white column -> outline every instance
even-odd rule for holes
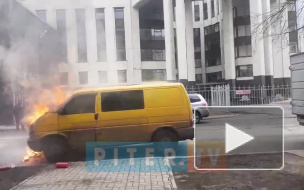
[[[108,80],[109,84],[117,84],[118,82],[118,74],[115,65],[117,59],[116,44],[115,25],[114,7],[106,7],[105,10],[105,23],[106,29],[105,27],[106,33],[106,43],[107,51],[106,49],[107,54],[108,72]]]
[[[236,76],[235,67],[235,55],[234,38],[233,19],[232,4],[232,0],[222,0],[223,20],[223,26],[222,30],[223,34],[223,38],[224,44],[222,44],[224,48],[224,54],[222,59],[222,63],[223,61],[225,65],[225,79],[228,80],[235,80]]]
[[[264,38],[264,46],[265,68],[265,72],[266,76],[272,76],[273,78],[274,70],[273,54],[272,47],[272,36],[271,38],[272,31],[272,27],[268,27],[266,31],[265,30],[265,35],[267,36],[269,36]],[[268,0],[264,0],[262,1],[263,11],[263,19],[267,18],[271,10],[270,5],[270,1]]]
[[[253,68],[253,72],[254,76],[265,76],[265,70],[264,49],[264,44],[262,28],[259,28],[258,31],[254,31],[256,30],[255,26],[256,26],[263,21],[262,14],[263,14],[262,9],[262,0],[250,0],[251,25],[252,37],[252,48]]]
[[[186,27],[186,33],[187,51],[187,57],[188,75],[188,81],[191,82],[195,82],[195,65],[194,48],[194,44],[193,25],[193,20],[192,1],[190,0],[186,0],[185,3],[185,9]]]
[[[175,61],[175,51],[174,38],[173,13],[173,4],[172,0],[163,0],[164,12],[164,16],[165,34],[165,38],[166,58],[166,69],[167,81],[174,81],[176,80]]]
[[[96,29],[95,10],[94,8],[89,8],[85,10],[86,12],[86,32],[87,44],[87,48],[88,62],[91,63],[95,63],[97,60],[97,44]]]
[[[188,81],[188,76],[187,57],[187,52],[186,33],[186,29],[185,10],[185,5],[184,0],[176,0],[176,23],[177,43],[178,63],[179,76],[179,80],[184,80]]]
[[[77,34],[76,17],[76,13],[74,9],[67,9],[66,11],[67,35],[67,48],[68,46],[67,53],[67,58],[69,63],[76,63],[78,59],[77,40]]]

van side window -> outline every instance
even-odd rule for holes
[[[101,93],[101,99],[102,111],[105,112],[118,111],[135,110],[144,109],[144,102],[143,91],[141,90],[135,90],[133,91],[110,92],[107,92]]]
[[[95,113],[95,106],[96,94],[87,94],[83,95],[79,95],[71,99],[65,106],[63,112],[64,110],[64,115],[82,114],[87,113]]]

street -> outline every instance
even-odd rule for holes
[[[11,164],[19,166],[20,165],[30,165],[34,164],[45,163],[45,160],[37,159],[33,162],[32,160],[25,162],[24,163],[23,159],[26,154],[27,145],[26,141],[28,137],[27,132],[23,131],[16,131],[12,126],[9,130],[0,130],[0,165],[9,165]],[[216,138],[218,132],[222,132],[215,126],[223,127],[223,123],[237,124],[241,126],[244,125],[248,125],[248,123],[254,123],[256,117],[251,115],[247,115],[243,117],[233,116],[225,118],[207,118],[203,120],[200,124],[196,125],[196,136],[199,140],[207,142],[222,140]],[[283,107],[285,112],[284,120],[285,146],[285,151],[298,150],[304,150],[304,126],[300,126],[297,121],[296,116],[292,115],[291,111],[291,107],[289,103],[285,103],[278,105]],[[258,147],[262,146],[265,151],[261,152],[266,152],[268,151],[273,152],[277,151],[280,146],[276,147],[268,147],[269,142],[276,140],[278,140],[276,135],[274,134],[271,136],[265,137],[263,133],[264,128],[260,128],[266,126],[257,126],[246,129],[250,132],[256,132],[261,135],[260,139],[258,135],[256,138],[259,138],[257,142],[250,147]],[[281,121],[279,120],[270,120],[264,117],[265,121],[258,121],[261,123],[271,123]],[[242,154],[247,152],[241,149]],[[204,133],[208,130],[208,134]],[[0,128],[3,129],[4,127]]]
[[[40,163],[45,163],[45,160],[38,159],[36,158],[34,162],[32,159],[26,162],[23,162],[23,159],[26,154],[27,145],[26,141],[28,137],[27,132],[23,131],[16,131],[12,126],[9,130],[0,130],[0,165],[9,165],[11,164],[19,166],[20,165],[36,165]],[[285,112],[284,120],[285,146],[285,151],[298,150],[304,150],[304,126],[300,126],[296,120],[296,116],[292,115],[291,111],[291,107],[289,103],[285,103],[278,105],[283,107]],[[229,123],[231,124],[238,123],[238,125],[245,125],[251,122],[254,122],[255,118],[251,115],[247,115],[246,117],[233,116],[226,118],[208,118],[204,119],[201,123],[196,126],[196,135],[199,141],[203,139],[207,142],[220,140],[210,134],[217,131],[215,126],[223,126],[222,123]],[[270,150],[276,152],[278,147],[267,147],[268,144],[275,139],[277,139],[275,135],[266,137],[263,137],[263,130],[259,130],[258,128],[248,128],[249,132],[252,131],[258,131],[263,138],[259,138],[256,144],[252,144],[251,146],[263,147],[266,152]],[[266,117],[264,122],[263,120],[262,123],[272,122],[274,121],[267,121]],[[209,132],[206,136],[205,130]],[[257,127],[263,127],[262,125]],[[3,129],[4,127],[0,128]]]
[[[84,157],[82,156],[71,157],[73,162],[70,169],[64,171],[56,170],[52,164],[44,164],[46,161],[43,156],[30,158],[28,161],[23,161],[27,148],[26,142],[28,135],[25,131],[15,131],[13,127],[7,128],[2,127],[0,133],[0,166],[8,166],[12,164],[18,166],[28,166],[26,167],[19,167],[6,172],[0,173],[0,186],[4,189],[9,189],[14,186],[18,189],[23,189],[29,187],[44,187],[48,189],[55,187],[61,188],[88,187],[100,187],[112,189],[116,187],[136,188],[144,185],[148,187],[152,184],[154,184],[161,189],[165,187],[169,189],[205,189],[202,187],[217,189],[221,189],[221,187],[235,187],[235,189],[252,189],[266,187],[278,187],[281,185],[293,183],[296,189],[301,189],[302,185],[300,178],[303,176],[304,164],[304,158],[296,155],[303,155],[304,140],[304,127],[299,125],[295,117],[291,112],[291,107],[289,103],[280,104],[284,109],[285,113],[284,117],[285,149],[285,167],[282,171],[274,172],[244,172],[196,173],[181,173],[175,172],[173,167],[168,173],[146,173],[132,174],[116,172],[104,173],[96,173],[92,174],[85,172]],[[280,154],[276,154],[282,148],[280,144],[280,134],[276,128],[281,128],[280,119],[274,115],[270,117],[262,114],[251,114],[247,115],[232,115],[227,117],[211,116],[203,120],[200,124],[196,125],[196,136],[198,141],[203,142],[212,142],[224,141],[218,136],[223,134],[222,128],[225,122],[238,127],[245,125],[245,131],[255,136],[256,140],[243,147],[238,148],[230,153],[232,157],[228,158],[228,167],[236,165],[247,166],[253,159],[265,166],[270,163],[276,163],[275,159],[280,160],[281,158]],[[247,156],[239,157],[232,156],[241,153],[263,153],[260,155]],[[78,180],[74,181],[74,178],[86,179],[90,181],[88,184]],[[274,179],[280,181],[280,184],[270,183]],[[18,186],[15,185],[28,178],[30,179]],[[47,180],[49,175],[55,176],[51,181]],[[72,171],[76,176],[66,175]],[[254,123],[263,123],[266,125],[254,125]],[[286,176],[294,175],[287,180]],[[265,136],[265,131],[271,135]],[[266,179],[261,183],[259,179]],[[254,177],[255,181],[252,181],[252,174]],[[267,156],[267,152],[272,153]],[[190,186],[186,185],[190,182]],[[277,165],[270,165],[274,167]]]

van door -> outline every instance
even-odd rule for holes
[[[99,119],[96,134],[97,141],[102,142],[143,142],[147,141],[149,134],[146,129],[148,122],[145,109],[144,100],[143,90],[129,90],[131,91],[107,92],[102,92],[100,102],[98,103],[100,108],[98,115],[99,115]]]
[[[58,127],[59,133],[63,133],[68,137],[70,145],[74,148],[85,149],[85,142],[96,142],[95,134],[95,130],[97,125],[97,119],[96,111],[97,107],[96,104],[97,94],[95,93],[93,94],[83,94],[77,95],[71,98],[59,112],[58,117]]]

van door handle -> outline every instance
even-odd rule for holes
[[[95,120],[98,120],[99,119],[99,115],[97,114],[94,115]]]

